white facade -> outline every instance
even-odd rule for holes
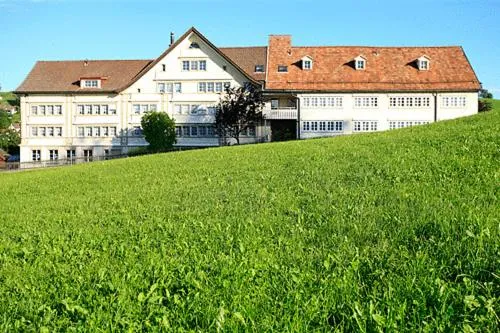
[[[64,94],[60,95],[32,94],[21,97],[22,129],[21,162],[46,161],[66,158],[75,153],[77,158],[125,153],[131,149],[148,145],[141,134],[140,126],[141,118],[145,111],[156,110],[165,112],[175,119],[178,132],[177,146],[219,146],[219,139],[211,132],[214,119],[214,107],[219,101],[221,92],[226,84],[232,87],[242,86],[248,79],[239,71],[195,34],[191,33],[137,81],[119,94]],[[258,128],[254,131],[250,131],[241,137],[241,143],[249,143],[262,140],[262,130]],[[189,68],[185,68],[185,62],[189,63]]]

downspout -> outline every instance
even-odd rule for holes
[[[294,96],[296,97],[297,105],[297,129],[296,133],[297,135],[297,140],[300,140],[300,103],[301,105],[299,96]]]
[[[438,107],[437,98],[437,93],[433,93],[434,99],[434,122],[437,122]]]

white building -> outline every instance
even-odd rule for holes
[[[377,131],[416,125],[477,113],[477,94],[480,84],[462,49],[458,47],[292,47],[290,36],[270,36],[268,47],[218,48],[192,27],[155,60],[95,60],[38,62],[16,92],[21,98],[22,133],[21,162],[43,161],[126,153],[133,148],[147,145],[141,133],[140,120],[144,112],[155,110],[166,112],[176,120],[179,146],[217,146],[220,142],[213,132],[215,107],[226,86],[240,86],[250,83],[261,87],[269,100],[264,113],[267,119],[263,125],[250,129],[241,141],[245,143],[346,134],[356,132]]]

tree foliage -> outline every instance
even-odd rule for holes
[[[481,89],[479,92],[479,97],[482,98],[492,99],[493,98],[493,94],[486,89]]]
[[[486,112],[492,110],[492,103],[490,100],[486,99],[480,99],[478,102],[478,112]]]
[[[240,141],[240,135],[250,127],[258,124],[263,121],[262,109],[264,104],[262,92],[251,86],[235,88],[226,88],[226,93],[221,99],[218,106],[215,118],[215,130],[219,137],[223,138],[224,142],[226,138],[234,138],[239,145]]]
[[[21,141],[20,135],[17,131],[9,129],[0,129],[0,149],[4,150],[11,154],[13,153],[17,153],[19,145]]]
[[[11,124],[11,118],[8,112],[4,111],[5,110],[0,110],[0,130],[5,129],[7,129]]]
[[[171,148],[176,143],[175,126],[174,120],[169,117],[167,113],[161,112],[148,112],[141,118],[141,124],[146,141],[149,143],[149,149],[156,152],[161,151],[165,151]]]

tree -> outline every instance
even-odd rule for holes
[[[482,98],[492,99],[493,98],[493,94],[486,89],[480,89],[479,93],[479,97]]]
[[[483,99],[478,101],[478,112],[486,112],[492,110],[492,105],[491,101],[490,101],[486,99]]]
[[[215,131],[224,141],[228,137],[234,138],[239,145],[240,143],[240,135],[250,127],[258,124],[263,121],[262,110],[264,103],[261,91],[249,85],[245,87],[233,88],[226,88],[226,93],[219,103],[215,117]]]
[[[146,141],[149,143],[149,149],[156,152],[165,151],[171,148],[176,141],[175,126],[175,122],[165,112],[148,112],[141,118],[141,124]]]
[[[16,153],[18,149],[18,147],[21,141],[20,136],[18,132],[10,129],[0,129],[0,149],[2,149],[12,154],[12,153]]]
[[[0,109],[0,130],[5,129],[7,129],[11,124],[11,118],[9,114],[5,111]]]

